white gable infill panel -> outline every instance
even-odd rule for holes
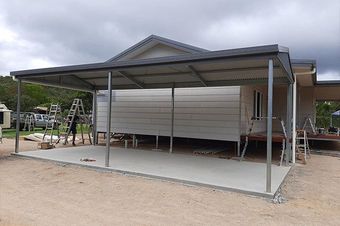
[[[215,87],[213,88],[180,88],[175,90],[175,109],[174,136],[177,137],[233,141],[239,141],[240,137],[239,122],[239,115],[240,87]],[[116,133],[122,133],[146,135],[151,135],[170,136],[171,128],[171,89],[157,89],[155,90],[122,90],[113,92],[112,111],[112,131]],[[99,131],[106,131],[106,124],[107,96],[105,91],[102,91],[103,95],[99,95],[97,100],[98,106],[97,126]]]
[[[163,57],[179,55],[184,54],[188,54],[188,53],[182,50],[176,49],[162,44],[158,44],[137,55],[130,58],[131,59],[145,59],[152,58]]]

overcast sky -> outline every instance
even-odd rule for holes
[[[289,47],[291,58],[304,58],[317,60],[319,79],[340,79],[340,0],[297,0],[293,1],[233,0],[173,0],[169,1],[161,0],[137,1],[127,0],[113,1],[105,0],[33,0],[0,0],[0,75],[8,75],[10,71],[24,69],[76,64],[97,62],[101,62],[106,60],[151,34],[158,35],[211,50],[216,50],[270,44],[278,44]]]

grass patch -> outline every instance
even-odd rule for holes
[[[2,134],[3,132],[3,138],[15,138],[16,134],[16,129],[3,129]],[[24,136],[38,132],[43,133],[44,131],[45,130],[41,128],[38,128],[34,129],[34,131],[20,131],[19,135],[22,136]]]
[[[15,138],[16,134],[16,129],[3,129],[2,134],[3,132],[3,138]],[[20,131],[19,136],[24,136],[35,133],[44,133],[44,130],[46,129],[40,128],[36,128],[32,131]],[[86,134],[90,131],[90,127],[87,125],[83,125],[83,133]],[[66,132],[66,126],[59,126],[60,132]],[[77,128],[77,133],[80,134],[81,132],[81,127],[78,123]],[[54,135],[56,135],[56,130],[57,132],[56,128],[54,131]]]

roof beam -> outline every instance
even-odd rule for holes
[[[94,87],[90,82],[86,82],[88,81],[82,79],[75,75],[71,74],[72,75],[68,75],[64,77],[70,77],[77,81],[78,82],[82,84],[88,88],[92,89],[93,91]]]
[[[88,92],[93,93],[94,90],[93,89],[89,89],[85,87],[83,87],[76,85],[65,84],[61,82],[62,83],[57,84],[53,82],[44,80],[37,80],[39,79],[31,80],[27,80],[24,78],[23,77],[22,81],[26,83],[36,84],[43,85],[51,87],[59,88],[63,88],[67,89],[80,91],[84,92]]]
[[[268,81],[267,81],[266,77],[262,79],[254,79],[232,80],[223,80],[207,81],[207,85],[210,87],[221,86],[232,86],[255,85],[266,85]],[[167,83],[161,83],[145,84],[144,88],[146,89],[163,88],[173,88],[174,84],[173,82],[169,82]],[[194,82],[183,82],[175,83],[175,87],[176,88],[200,87],[202,87],[202,83],[198,81]],[[281,77],[275,78],[274,76],[274,83],[275,85],[284,84],[288,84],[289,80],[285,77]],[[115,89],[134,89],[135,85],[133,84],[127,84],[125,85],[113,85],[112,88]],[[96,86],[97,90],[105,90],[107,86],[103,85],[100,85]]]
[[[145,83],[140,82],[132,77],[133,76],[128,75],[126,72],[122,71],[117,71],[119,74],[128,80],[133,83],[140,88],[142,88],[143,89],[145,85],[143,84]]]
[[[198,78],[200,82],[201,82],[203,86],[207,87],[208,86],[205,80],[201,75],[192,65],[188,65],[187,67],[189,68],[192,73],[192,75],[193,75],[197,78]]]
[[[289,55],[289,53],[278,53],[277,57],[278,61],[281,66],[283,71],[287,73],[286,74],[290,82],[290,83],[294,83],[293,71],[291,65]]]
[[[232,71],[236,73],[241,72],[245,72],[255,70],[267,70],[268,67],[266,66],[260,66],[258,67],[239,68],[231,68],[219,70],[207,70],[201,71],[202,74],[202,72],[206,73],[223,72],[228,72]],[[141,78],[143,77],[152,75],[159,76],[178,75],[188,76],[188,72],[173,72],[169,73],[169,72],[164,73],[162,72],[163,73],[158,73],[140,74],[133,76],[136,77]],[[107,79],[107,76],[92,76],[94,77],[83,78],[81,79],[88,80],[103,79]],[[282,67],[280,66],[274,66],[274,71],[275,69],[279,69]]]

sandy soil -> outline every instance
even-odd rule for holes
[[[2,141],[3,143],[1,144],[0,142],[0,157],[6,156],[10,155],[10,153],[14,152],[15,142],[15,140],[13,139],[9,139],[3,138]],[[29,151],[36,150],[38,146],[38,144],[37,142],[20,140],[20,151]]]
[[[269,200],[235,193],[179,184],[157,180],[106,172],[102,172],[74,166],[56,164],[51,162],[27,159],[7,155],[13,151],[13,140],[6,140],[6,145],[0,144],[0,209],[0,225],[237,225],[340,225],[340,159],[336,157],[321,156],[313,155],[307,165],[295,165],[283,188],[284,197],[288,200],[282,204],[274,204]],[[21,142],[21,148],[25,150],[36,149],[36,143],[26,142]]]

